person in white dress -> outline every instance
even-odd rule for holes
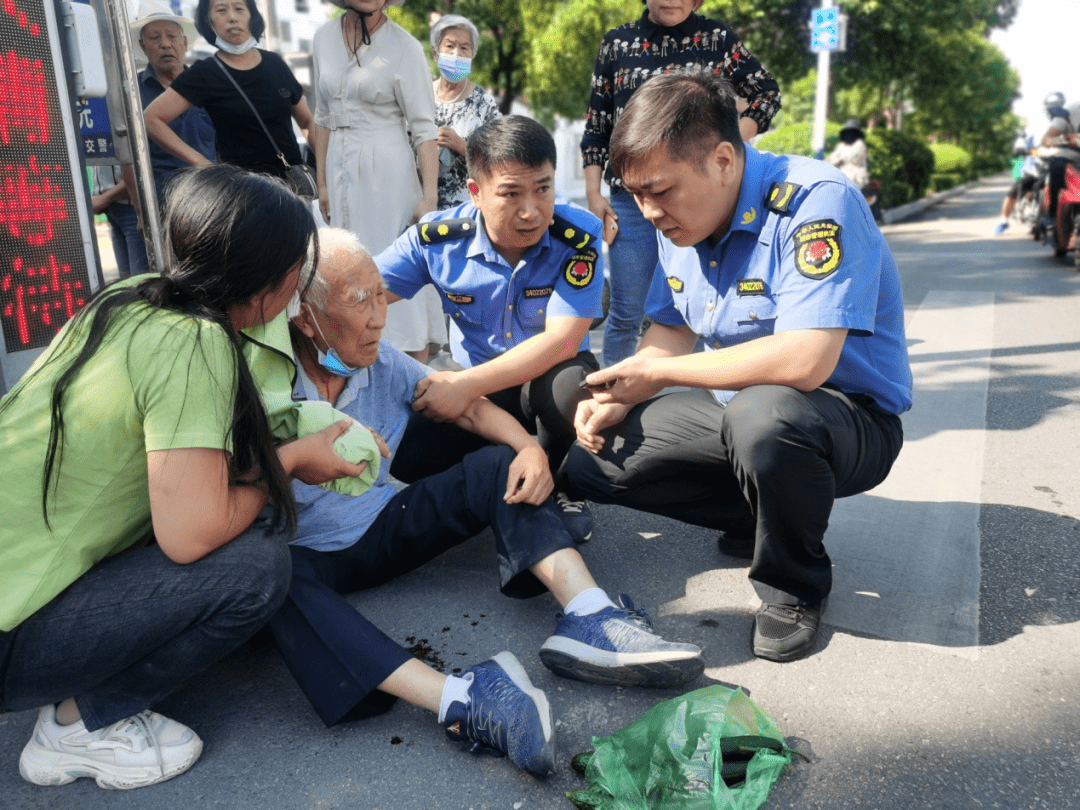
[[[318,168],[319,204],[322,215],[329,224],[354,232],[373,256],[389,246],[403,230],[437,206],[438,158],[434,100],[429,67],[421,44],[385,14],[387,5],[399,5],[405,0],[332,0],[346,12],[322,26],[315,34],[313,49],[313,83],[316,100],[312,133]],[[440,303],[432,287],[425,294],[389,307],[384,339],[424,363],[430,357],[430,345],[444,345],[447,333]]]

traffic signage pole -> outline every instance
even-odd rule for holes
[[[811,37],[811,50],[817,52],[817,73],[812,140],[812,148],[819,158],[823,155],[824,147],[831,51],[839,47],[839,13],[833,6],[833,0],[822,0],[821,10],[814,12],[812,20]]]

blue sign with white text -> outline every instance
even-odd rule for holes
[[[811,51],[815,53],[825,51],[831,51],[838,50],[840,46],[840,12],[838,8],[832,7],[812,11],[811,26]]]
[[[115,157],[115,153],[106,99],[102,98],[76,99],[76,111],[78,115],[83,157],[89,161],[96,159],[111,158]],[[89,0],[75,0],[81,2],[89,4]]]

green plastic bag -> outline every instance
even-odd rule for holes
[[[589,789],[568,792],[567,797],[581,810],[755,810],[764,804],[771,788],[791,759],[792,751],[784,743],[776,723],[741,690],[715,685],[660,703],[630,725],[606,738],[593,737],[593,753],[579,754],[572,763],[590,783]]]

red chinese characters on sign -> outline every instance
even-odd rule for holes
[[[35,37],[39,36],[40,30],[39,24],[30,20],[25,12],[21,11],[12,0],[2,0],[0,3],[0,10],[14,19],[20,27],[26,29]]]
[[[35,156],[30,156],[25,166],[6,165],[0,168],[0,225],[12,238],[25,240],[30,245],[43,245],[54,239],[54,223],[67,219],[66,203],[61,187],[50,179],[50,173],[54,176],[64,171],[63,166],[41,166]]]
[[[22,258],[14,258],[13,273],[5,275],[0,281],[0,293],[12,300],[4,307],[3,316],[14,320],[21,344],[30,342],[30,316],[47,327],[54,325],[58,328],[70,318],[85,302],[86,291],[82,281],[69,279],[72,270],[69,265],[59,263],[53,254],[48,254],[48,265],[37,268],[24,267]],[[27,279],[28,285],[15,279]]]
[[[72,165],[60,105],[69,101],[58,93],[55,68],[62,56],[45,24],[44,0],[0,0],[0,127],[0,322],[7,353],[44,347],[68,319],[86,303],[90,288],[82,230],[77,213],[75,182],[81,183],[81,167]]]
[[[48,111],[46,103],[46,90],[44,68],[40,59],[31,59],[20,55],[13,50],[0,56],[0,144],[8,145],[16,131],[23,131],[28,143],[43,143],[48,141]]]

